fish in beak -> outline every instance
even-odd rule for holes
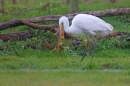
[[[66,38],[64,36],[64,30],[63,23],[61,23],[60,27],[57,32],[56,35],[57,36],[56,39],[57,40],[56,47],[53,49],[58,52],[60,51],[60,45],[62,45],[62,39]]]
[[[63,23],[61,23],[60,28],[60,35],[62,39],[66,38],[64,36],[64,28]]]

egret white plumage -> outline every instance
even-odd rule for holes
[[[91,35],[94,42],[95,48],[94,47],[94,52],[92,58],[94,57],[94,54],[96,50],[96,43],[94,37],[94,35],[98,34],[97,33],[101,35],[106,35],[112,32],[113,28],[113,26],[112,25],[97,17],[92,15],[84,14],[79,14],[75,16],[72,21],[72,24],[69,28],[69,21],[67,17],[63,16],[59,19],[59,24],[60,28],[58,33],[57,31],[57,47],[56,45],[55,50],[59,52],[60,48],[60,45],[62,45],[62,43],[61,39],[64,38],[64,30],[66,33],[73,34],[81,34],[86,33],[84,34],[89,34]],[[83,57],[84,58],[87,51],[87,49],[84,53],[84,55],[82,58],[83,61]]]

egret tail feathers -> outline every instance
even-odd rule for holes
[[[114,28],[111,24],[107,23],[106,24],[106,28],[110,31],[112,31]]]

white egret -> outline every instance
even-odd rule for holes
[[[64,38],[64,30],[66,33],[73,34],[81,34],[85,33],[86,34],[90,34],[94,42],[95,47],[94,48],[94,52],[92,58],[94,57],[94,54],[96,50],[96,43],[94,37],[94,35],[98,34],[101,35],[106,35],[112,32],[113,28],[113,26],[112,25],[97,17],[92,15],[84,14],[79,14],[75,16],[72,21],[72,24],[69,28],[69,21],[67,17],[63,16],[59,19],[59,24],[60,28],[57,33],[57,45],[54,50],[58,51],[58,53],[60,49],[60,45],[62,45],[62,43],[61,39]],[[85,50],[84,55],[81,60],[82,61],[86,54],[87,50],[88,51],[86,48],[86,52]]]

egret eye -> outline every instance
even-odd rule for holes
[[[63,22],[61,22],[61,25],[63,25]]]

